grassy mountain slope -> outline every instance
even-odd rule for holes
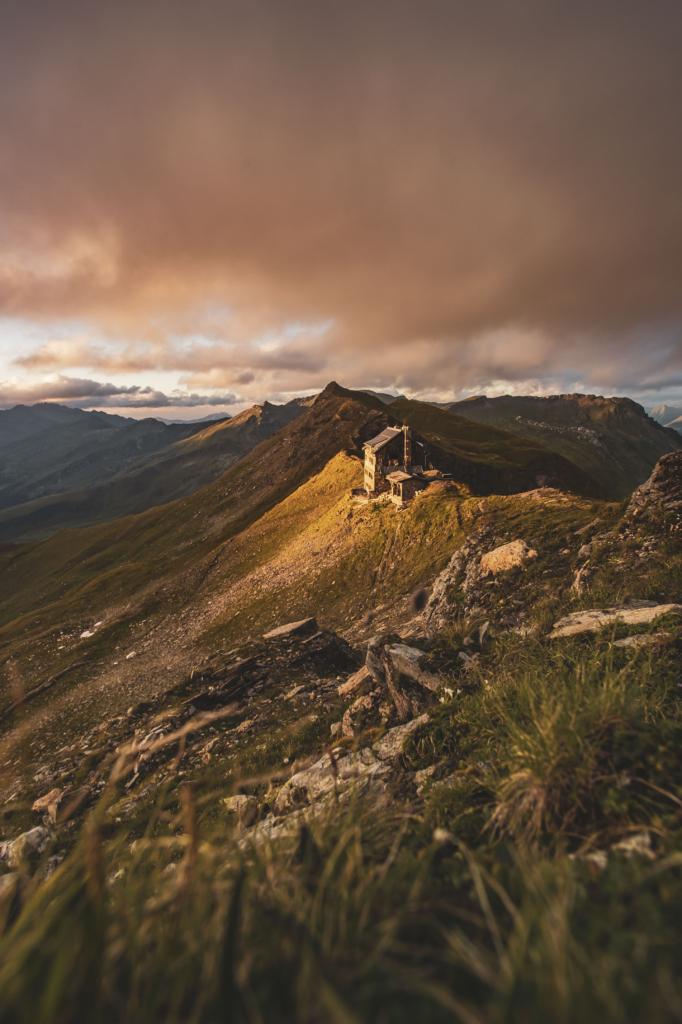
[[[477,397],[445,406],[448,410],[478,423],[495,426],[536,442],[562,455],[591,476],[617,497],[624,498],[648,478],[655,464],[662,455],[675,450],[682,444],[675,432],[666,429],[646,414],[641,406],[627,398],[608,398],[576,394],[538,398],[525,396]]]
[[[438,451],[438,467],[451,471],[455,480],[465,483],[476,493],[515,493],[541,486],[559,487],[564,490],[605,498],[609,494],[597,482],[565,457],[551,452],[535,439],[521,439],[511,432],[475,423],[449,410],[440,410],[426,403],[398,399],[390,405],[391,414],[411,426]]]
[[[295,400],[280,407],[266,402],[230,418],[208,426],[201,424],[165,426],[154,420],[143,421],[128,428],[97,454],[96,461],[91,453],[72,462],[70,468],[74,471],[70,477],[106,476],[106,480],[89,487],[50,495],[5,509],[0,514],[0,543],[42,539],[63,528],[76,528],[112,520],[170,502],[204,487],[255,446],[305,411],[305,400]],[[125,466],[125,472],[116,472],[116,466]]]
[[[456,492],[430,491],[404,513],[389,505],[378,505],[357,516],[350,503],[349,491],[362,482],[361,444],[393,420],[380,400],[330,385],[310,409],[253,450],[213,483],[190,496],[140,514],[84,530],[64,530],[38,544],[6,545],[0,550],[2,643],[7,653],[3,690],[9,692],[18,671],[28,687],[70,665],[77,652],[96,659],[131,641],[150,647],[146,683],[140,683],[140,661],[135,666],[136,685],[153,690],[167,674],[185,664],[182,643],[188,627],[181,612],[192,609],[192,644],[235,643],[251,631],[277,625],[279,616],[319,614],[331,625],[347,622],[359,600],[368,601],[377,592],[392,600],[441,567],[459,537]],[[400,412],[423,429],[434,453],[440,437],[439,459],[450,457],[467,471],[463,484],[481,481],[489,493],[495,482],[512,491],[514,461],[518,491],[536,487],[538,465],[553,464],[556,478],[583,485],[590,496],[594,483],[558,457],[529,442],[411,402]],[[120,693],[125,669],[107,663],[100,686]],[[60,642],[100,620],[105,623],[86,644]]]
[[[640,598],[682,600],[681,561],[674,514],[623,530],[622,506],[554,493],[481,497],[433,489],[401,512],[385,503],[351,503],[347,489],[361,474],[357,457],[342,450],[239,532],[182,608],[157,589],[158,608],[137,609],[142,621],[112,617],[92,636],[81,640],[73,626],[54,641],[87,664],[20,711],[14,729],[5,728],[5,774],[14,780],[2,806],[0,838],[13,838],[41,820],[32,802],[55,786],[69,788],[54,838],[14,907],[0,948],[0,1022],[102,1020],[315,1024],[374,1021],[536,1024],[668,1024],[680,997],[682,894],[679,878],[682,708],[678,688],[682,635],[679,615],[652,626],[643,648],[615,646],[629,631],[619,626],[577,639],[549,640],[550,623],[570,610]],[[311,658],[307,640],[270,644],[257,637],[263,625],[315,611],[323,627],[373,607],[378,615],[356,639],[399,626],[401,607],[380,608],[441,564],[449,549],[483,532],[490,547],[521,536],[539,550],[535,562],[481,583],[482,591],[441,634],[411,638],[443,675],[443,684],[398,757],[378,765],[374,753],[385,727],[361,725],[353,736],[335,737],[333,784],[326,797],[288,813],[277,805],[283,783],[321,759],[353,698],[342,699],[336,687],[350,667],[342,657]],[[254,682],[225,696],[235,703],[201,719],[228,664],[251,656]],[[592,593],[580,597],[570,587],[589,523],[603,539],[592,548]],[[344,788],[343,771],[354,758],[379,770],[374,789]],[[14,653],[15,677],[28,670],[27,653],[43,659],[50,636],[34,634],[25,654]],[[40,880],[49,855],[68,854],[46,885]],[[474,640],[484,619],[492,620],[492,635],[484,646]],[[529,630],[507,632],[510,608]],[[247,803],[248,816],[234,810],[233,794]],[[332,415],[326,432],[345,433]],[[95,592],[89,614],[102,614]]]

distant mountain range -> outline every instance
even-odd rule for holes
[[[649,415],[658,422],[665,426],[670,427],[682,433],[682,408],[672,407],[663,404],[649,410]]]
[[[101,515],[100,524],[54,535],[40,543],[0,546],[0,623],[40,606],[42,624],[91,613],[93,600],[100,606],[165,606],[177,589],[199,587],[217,558],[220,562],[220,576],[247,581],[240,601],[251,615],[274,617],[283,613],[283,606],[262,607],[249,574],[278,550],[286,550],[306,529],[313,529],[316,553],[321,559],[342,524],[335,516],[329,524],[323,514],[363,481],[362,444],[390,425],[407,422],[426,444],[436,465],[451,472],[458,491],[443,491],[446,504],[464,495],[514,494],[547,485],[595,499],[605,496],[604,488],[565,458],[534,442],[420,402],[399,399],[389,406],[376,397],[330,384],[311,405],[262,406],[260,417],[243,414],[208,430],[227,431],[243,416],[243,428],[257,432],[259,423],[287,410],[292,421],[263,440],[209,484],[170,503],[149,508],[141,514],[107,522],[105,498],[120,500],[113,481],[102,485],[103,506],[88,513]],[[12,539],[12,530],[40,530],[40,508],[48,508],[44,531],[60,517],[86,515],[87,491],[80,508],[73,494],[57,496],[67,503],[6,510],[2,520],[3,540]],[[309,606],[310,564],[301,556],[292,577],[293,597],[287,606],[290,619]],[[346,554],[353,564],[345,567],[356,587],[371,592],[376,551],[353,553],[352,545]],[[423,545],[411,545],[406,537],[405,552],[396,546],[393,559],[397,575],[407,560],[416,575],[432,557]],[[199,454],[209,442],[199,434],[179,444],[183,451],[198,446]],[[326,584],[319,595],[320,607],[334,605],[336,590]],[[217,596],[227,583],[210,576]],[[185,478],[185,464],[175,475]]]
[[[526,396],[503,396],[492,398],[483,395],[440,406],[466,418],[511,432],[539,443],[568,459],[602,484],[615,497],[624,498],[648,478],[655,464],[661,456],[682,446],[682,440],[675,430],[666,429],[639,405],[628,398],[605,398],[593,395],[567,394],[539,398]]]
[[[87,412],[49,403],[0,411],[0,542],[20,542],[44,539],[63,527],[73,529],[136,514],[195,493],[210,484],[255,447],[307,411],[315,400],[315,395],[279,405],[264,402],[233,417],[189,422],[164,423],[158,419],[136,420],[105,412]],[[512,444],[510,434],[531,444],[538,464],[556,454],[565,460],[562,480],[569,487],[568,466],[587,475],[599,492],[623,499],[648,477],[659,457],[682,446],[680,432],[662,426],[659,420],[680,411],[661,405],[650,417],[640,405],[628,399],[585,395],[473,397],[464,401],[440,404],[409,401],[404,397],[368,390],[347,393],[353,401],[425,431],[442,450],[441,461],[465,482],[484,491],[496,488],[505,493],[522,488],[522,465],[529,448]],[[455,415],[433,422],[429,410],[439,410]],[[534,476],[556,477],[556,464],[548,475],[539,471]],[[482,426],[494,429],[492,434],[479,431]],[[444,423],[453,434],[446,437]]]
[[[156,419],[136,420],[100,412],[86,412],[46,403],[31,407],[19,406],[0,413],[0,541],[38,540],[66,527],[75,528],[114,519],[172,501],[204,487],[263,440],[301,414],[315,398],[303,398],[278,406],[267,402],[220,421],[165,424]]]

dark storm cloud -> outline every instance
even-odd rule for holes
[[[105,4],[68,1],[5,4],[0,54],[0,310],[16,316],[87,316],[103,330],[127,339],[128,366],[136,368],[137,339],[160,335],[159,315],[170,331],[184,329],[205,302],[227,303],[235,318],[214,341],[210,366],[198,348],[196,367],[158,336],[150,350],[153,365],[204,375],[218,388],[258,371],[259,350],[245,346],[250,336],[293,321],[334,323],[326,334],[282,346],[271,380],[305,387],[335,366],[335,375],[401,378],[421,386],[445,370],[469,381],[545,373],[580,362],[584,371],[637,354],[633,330],[673,323],[682,311],[682,158],[679,122],[682,16],[679,3],[665,0],[605,2],[404,0],[328,3],[306,0],[151,0]],[[242,356],[225,355],[223,341],[244,347]],[[286,355],[293,344],[302,355],[296,370]],[[667,363],[679,363],[679,333]]]

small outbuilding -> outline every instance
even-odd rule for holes
[[[391,495],[391,500],[398,505],[402,505],[407,501],[415,497],[415,495],[428,486],[421,476],[408,473],[398,470],[387,475],[386,479],[390,487]]]

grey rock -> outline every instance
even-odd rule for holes
[[[575,536],[581,536],[587,533],[602,522],[602,521],[599,517],[590,523],[575,531]]]
[[[375,756],[372,751],[366,748],[357,753],[352,753],[344,757],[333,757],[327,754],[312,766],[293,775],[279,792],[274,805],[275,814],[283,814],[302,806],[331,797],[336,792],[356,791],[363,794],[371,793],[377,796],[384,794],[391,769]]]
[[[405,722],[422,713],[443,681],[440,674],[430,671],[427,656],[423,651],[403,644],[391,643],[389,633],[372,638],[368,646],[366,665],[369,672],[382,691],[388,694],[399,719]]]
[[[428,721],[428,715],[424,714],[403,725],[391,729],[379,740],[373,744],[372,750],[380,761],[388,761],[394,759],[402,753],[407,738],[420,726]]]
[[[573,582],[571,587],[571,591],[578,595],[582,594],[587,590],[594,571],[590,566],[586,564],[576,571]]]
[[[592,543],[587,543],[580,548],[578,552],[578,558],[589,558],[591,554],[592,550]]]
[[[679,521],[679,509],[678,502],[682,501],[682,451],[676,451],[663,456],[658,462],[648,480],[638,488],[633,494],[626,513],[626,517],[647,518],[659,511],[665,511]]]
[[[29,861],[39,857],[54,837],[53,833],[43,826],[39,826],[21,835],[15,839],[0,843],[0,863],[5,863],[11,868],[16,868]]]
[[[624,638],[614,642],[614,647],[621,648],[639,648],[666,638],[671,635],[663,632],[658,632],[653,634],[640,634]]]

